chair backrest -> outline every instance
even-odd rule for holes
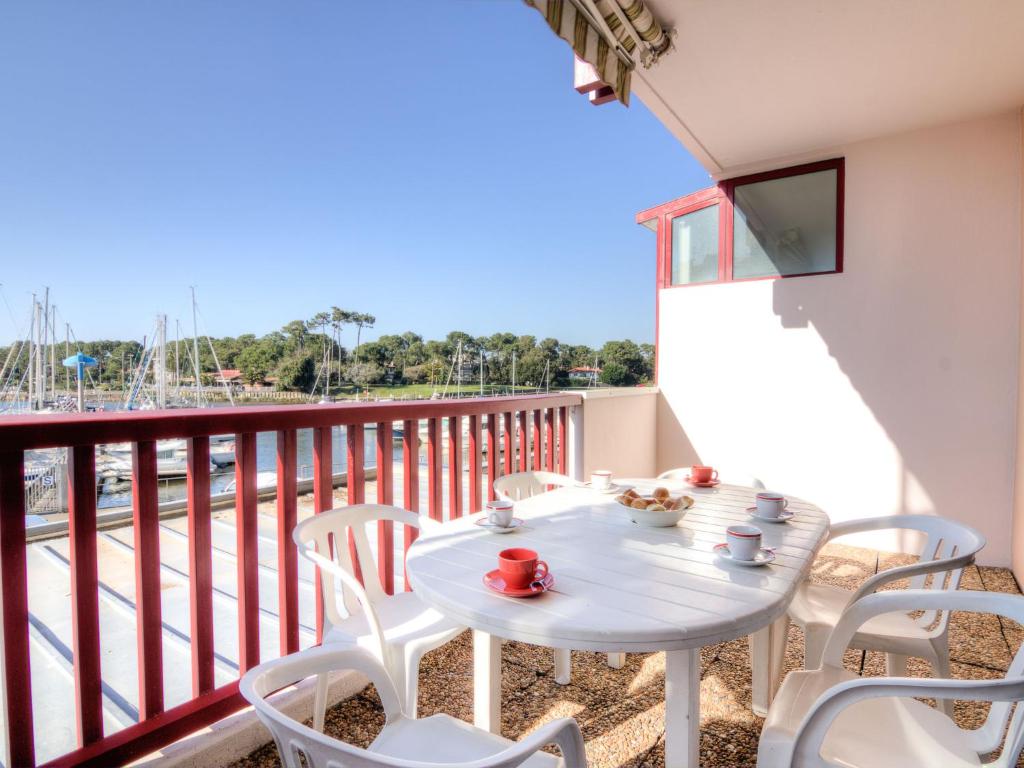
[[[375,504],[359,504],[328,510],[310,517],[297,525],[293,532],[293,538],[299,546],[311,546],[322,556],[334,560],[342,569],[355,576],[353,550],[363,576],[363,587],[371,603],[377,603],[387,597],[377,577],[377,569],[366,530],[367,523],[382,521],[392,521],[417,528],[421,527],[418,514],[397,507]],[[334,578],[324,575],[321,581],[326,617],[330,623],[337,623],[343,618],[337,608],[337,585]],[[349,616],[359,611],[359,604],[354,592],[341,584],[342,602]]]
[[[394,763],[383,757],[324,735],[281,712],[265,699],[269,694],[322,673],[350,670],[364,674],[375,686],[388,722],[402,715],[400,700],[393,683],[382,665],[369,653],[360,649],[339,649],[331,647],[318,647],[257,665],[245,674],[239,684],[240,693],[254,708],[259,718],[272,734],[285,768],[328,768],[332,766],[390,766]]]
[[[722,470],[719,474],[719,481],[725,484],[752,487],[761,490],[765,490],[765,485],[760,479],[747,473]],[[684,481],[689,477],[691,468],[687,466],[668,470],[658,475],[657,480]]]
[[[260,664],[247,672],[239,683],[239,692],[254,708],[261,722],[270,730],[285,768],[438,768],[442,765],[452,768],[510,768],[521,765],[547,743],[557,745],[568,768],[585,768],[586,760],[582,735],[576,722],[568,718],[560,718],[543,726],[525,738],[487,755],[481,755],[475,740],[458,745],[458,736],[449,733],[446,737],[449,755],[453,746],[464,746],[466,761],[427,762],[392,756],[359,748],[328,736],[284,714],[267,700],[269,694],[309,678],[343,670],[351,670],[363,674],[375,687],[385,714],[385,729],[408,717],[402,710],[400,700],[393,682],[380,662],[364,649],[321,646]]]
[[[545,471],[528,471],[510,474],[495,479],[493,486],[495,492],[499,497],[513,501],[519,501],[547,491],[552,486],[575,486],[578,482],[567,476]]]
[[[931,572],[909,576],[908,589],[919,590],[923,589],[936,590],[940,589],[957,590],[961,581],[964,566],[973,561],[975,554],[985,546],[985,539],[978,531],[959,522],[933,515],[896,515],[888,518],[892,528],[916,531],[924,535],[925,541],[919,555],[918,564],[932,564]],[[925,611],[916,621],[922,628],[930,628],[934,634],[945,632],[949,618],[948,612]],[[882,571],[873,578],[884,577],[890,571]],[[891,569],[895,573],[899,569]]]
[[[986,765],[1008,768],[1015,766],[1024,742],[1024,706],[1018,703],[1024,698],[1024,645],[1016,653],[1003,680],[990,679],[945,681],[926,678],[904,681],[906,686],[915,690],[894,695],[991,701],[992,705],[984,724],[978,729],[963,729],[974,750],[982,757],[1002,747],[1002,752],[997,760]],[[923,610],[934,615],[940,612],[947,616],[952,611],[996,614],[1024,624],[1024,596],[992,592],[925,589],[883,591],[861,598],[846,609],[830,635],[823,652],[822,665],[842,670],[844,652],[857,629],[870,618],[887,613]]]

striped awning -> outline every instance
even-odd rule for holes
[[[648,68],[671,46],[671,37],[646,7],[643,0],[523,0],[526,4],[537,9],[545,18],[550,28],[560,37],[569,43],[578,57],[593,66],[601,80],[610,87],[619,101],[628,107],[631,74],[637,63]]]

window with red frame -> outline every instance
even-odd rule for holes
[[[659,231],[659,287],[687,286],[734,281],[842,273],[844,160],[836,159],[725,180],[717,185],[638,214],[637,221]]]

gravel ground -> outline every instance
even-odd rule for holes
[[[607,668],[603,654],[573,652],[571,685],[554,684],[552,651],[509,641],[503,645],[502,673],[502,733],[515,740],[556,717],[574,716],[583,730],[590,767],[656,768],[663,765],[664,654],[629,654],[626,665],[618,670]],[[702,649],[701,712],[701,765],[705,768],[755,766],[758,737],[763,721],[750,711],[751,685],[746,638]],[[1015,623],[989,615],[954,614],[951,624],[951,650],[954,676],[964,678],[993,678],[1003,674],[1024,637],[1024,629]],[[420,716],[441,712],[472,721],[472,658],[469,632],[424,657],[421,668]],[[814,565],[813,579],[852,588],[874,572],[913,560],[905,557],[833,544],[827,546]],[[383,715],[372,687],[328,711],[326,733],[350,743],[365,747],[383,726]],[[971,567],[965,573],[961,588],[1020,593],[1011,573],[1005,569]],[[846,665],[867,675],[884,675],[884,654],[848,651]],[[262,768],[281,765],[272,742],[233,765],[239,768]],[[956,718],[962,727],[977,727],[987,712],[988,704],[956,702]],[[803,646],[800,630],[791,628],[787,652],[787,671],[802,666]],[[909,674],[928,677],[930,671],[924,661],[910,660]]]

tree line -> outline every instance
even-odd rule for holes
[[[214,383],[218,361],[221,369],[238,369],[246,383],[255,384],[271,379],[281,389],[307,391],[353,384],[362,387],[386,384],[444,384],[447,377],[462,377],[463,383],[477,383],[482,363],[486,382],[491,385],[512,385],[534,386],[567,386],[572,368],[600,367],[600,383],[611,386],[633,386],[653,379],[653,345],[624,340],[609,341],[599,348],[562,343],[557,339],[501,332],[481,337],[454,330],[443,339],[428,339],[414,332],[384,335],[372,341],[362,341],[363,330],[373,327],[377,319],[371,315],[333,307],[306,320],[293,320],[278,330],[259,337],[253,334],[199,340],[199,369],[204,383]],[[99,366],[90,373],[102,387],[123,389],[142,360],[145,346],[139,341],[101,340],[77,343],[76,348],[98,360]],[[193,380],[192,338],[168,339],[169,368],[173,370],[175,357],[183,379]],[[27,350],[23,350],[15,364],[22,371],[27,364]],[[8,359],[9,348],[0,348],[0,360]],[[59,344],[57,358],[62,358],[63,344]]]

